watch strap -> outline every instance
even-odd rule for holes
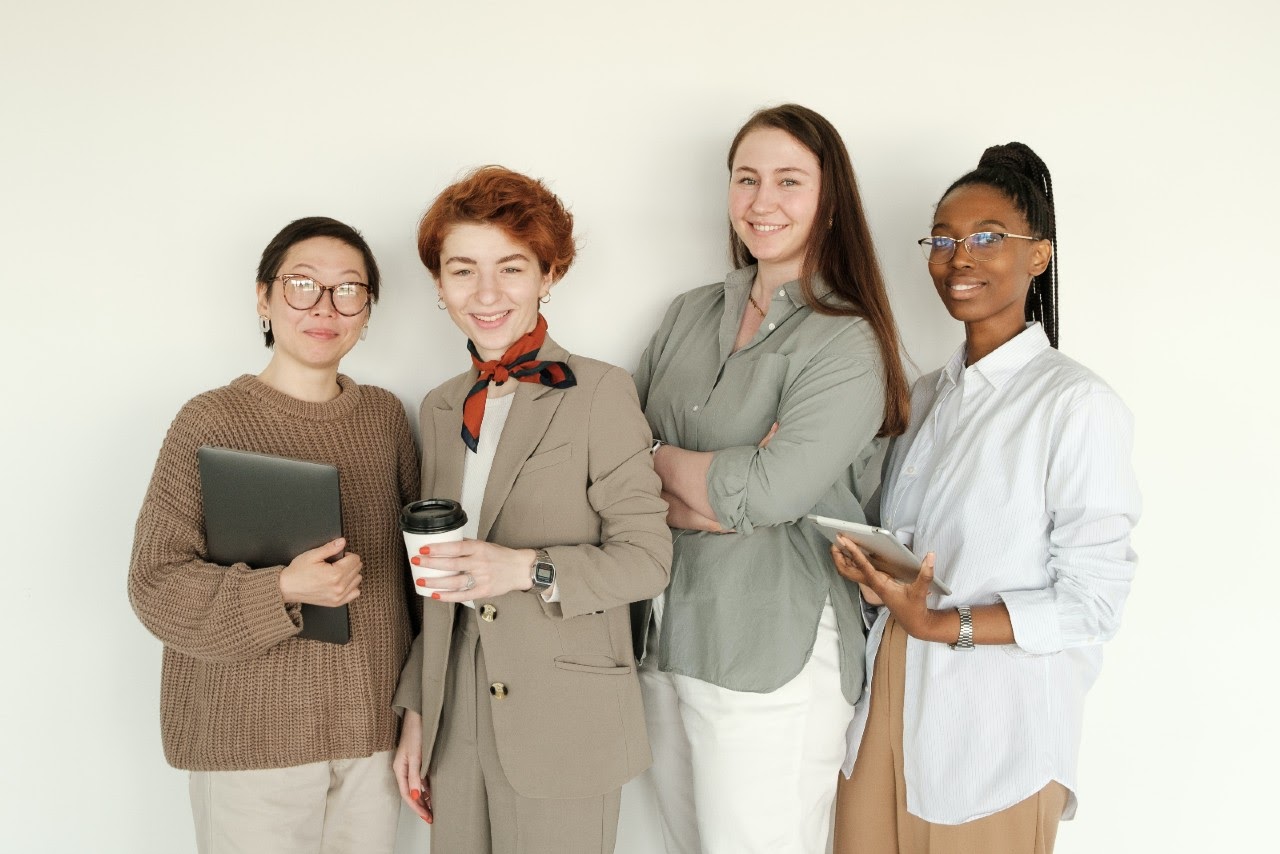
[[[960,606],[956,609],[960,619],[960,629],[957,641],[949,645],[952,650],[973,650],[975,646],[973,639],[973,626],[970,606]]]

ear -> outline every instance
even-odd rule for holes
[[[553,268],[542,276],[542,284],[539,290],[539,298],[547,297],[552,287],[560,280],[561,276],[557,269]]]
[[[268,283],[258,282],[256,286],[257,296],[257,309],[259,316],[269,316]]]
[[[1035,242],[1032,247],[1029,272],[1034,276],[1038,275],[1044,272],[1053,256],[1053,246],[1051,240],[1043,239]]]

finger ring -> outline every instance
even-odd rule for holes
[[[464,573],[466,576],[466,583],[463,589],[465,591],[469,591],[473,589],[476,585],[476,581],[474,577],[469,573]]]

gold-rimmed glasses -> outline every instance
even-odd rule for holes
[[[286,274],[276,277],[281,283],[284,299],[289,306],[298,310],[308,310],[316,306],[323,298],[325,291],[330,292],[334,309],[340,314],[346,316],[356,316],[363,312],[369,303],[369,289],[367,284],[360,282],[345,282],[334,285],[324,285],[312,277],[298,274]]]
[[[1041,238],[1002,232],[983,231],[971,234],[961,240],[939,235],[922,238],[918,243],[927,262],[931,264],[943,264],[951,261],[955,253],[957,245],[962,243],[970,257],[979,261],[992,261],[998,256],[1007,238],[1037,240]]]

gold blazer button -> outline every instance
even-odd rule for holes
[[[498,611],[494,605],[486,603],[480,607],[479,613],[482,620],[489,622],[493,622],[496,618]]]
[[[491,683],[490,692],[495,698],[501,699],[507,697],[507,688],[503,683],[499,682]]]

